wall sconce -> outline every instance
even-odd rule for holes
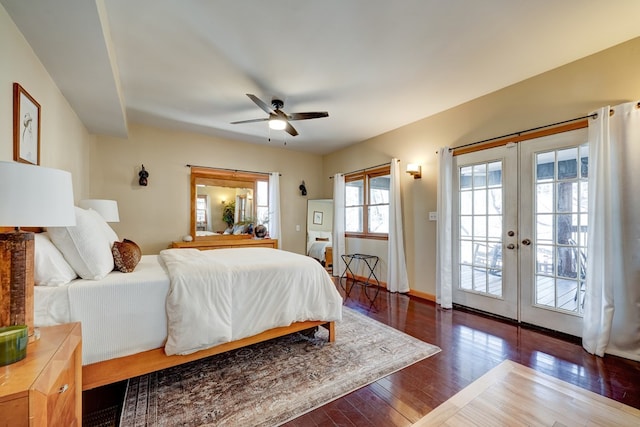
[[[306,186],[304,181],[304,179],[299,187],[299,191],[300,190],[302,196],[306,196],[307,195],[307,191]]]
[[[411,175],[412,175],[414,179],[418,179],[421,178],[421,166],[418,164],[409,163],[406,167],[406,172]]]
[[[142,165],[142,167],[138,175],[139,175],[139,185],[142,186],[147,186],[148,184],[148,180],[149,174],[147,170],[146,172],[144,165]]]

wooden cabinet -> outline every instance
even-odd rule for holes
[[[40,339],[28,344],[26,358],[20,361],[0,368],[0,426],[72,426],[81,425],[82,413],[82,368],[81,327],[79,322],[40,328]]]
[[[254,247],[264,247],[278,249],[278,239],[213,239],[211,240],[200,240],[189,242],[172,242],[171,247],[174,248],[193,248],[203,250],[207,250],[225,248]]]
[[[333,261],[332,248],[331,246],[325,248],[325,266],[328,267],[333,265]]]

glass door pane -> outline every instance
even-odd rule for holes
[[[535,304],[542,306],[581,314],[584,308],[582,304],[586,271],[586,261],[587,199],[588,149],[586,145],[574,147],[537,153],[535,155],[535,172],[536,200],[534,249],[536,258],[535,279]]]
[[[503,201],[502,180],[502,163],[497,161],[459,168],[459,198],[460,210],[459,215],[460,233],[460,287],[463,289],[502,297],[502,205]]]

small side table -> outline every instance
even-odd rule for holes
[[[345,278],[345,284],[343,287],[348,298],[349,296],[354,284],[359,281],[365,286],[365,294],[369,300],[373,302],[376,298],[379,292],[380,287],[380,283],[375,273],[375,269],[379,261],[379,256],[356,253],[357,254],[345,254],[341,256],[346,266],[344,273],[340,276],[340,284],[342,287],[342,279]],[[356,275],[352,269],[352,265],[355,261],[354,268],[360,263],[364,263],[368,270],[368,275],[365,281],[356,279]],[[375,295],[370,299],[367,291],[367,287],[375,285],[376,287]],[[353,281],[351,287],[348,286],[349,272]]]

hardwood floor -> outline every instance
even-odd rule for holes
[[[586,353],[579,343],[540,331],[523,327],[479,314],[458,310],[443,310],[433,303],[409,296],[381,291],[372,307],[359,288],[354,288],[345,304],[373,318],[441,348],[442,352],[393,374],[288,423],[287,426],[407,426],[417,421],[440,404],[505,360],[511,360],[575,385],[640,409],[640,363],[612,356],[599,358]]]
[[[511,360],[570,383],[640,409],[640,363],[612,356],[601,358],[588,355],[577,342],[482,315],[457,309],[443,310],[433,303],[405,295],[388,293],[382,289],[373,304],[365,297],[361,287],[357,284],[344,304],[372,318],[392,326],[422,340],[440,346],[442,352],[408,367],[285,424],[287,426],[407,426],[417,421],[440,404],[505,360]],[[98,389],[83,395],[83,406],[92,410],[117,401],[119,387],[108,390]]]

